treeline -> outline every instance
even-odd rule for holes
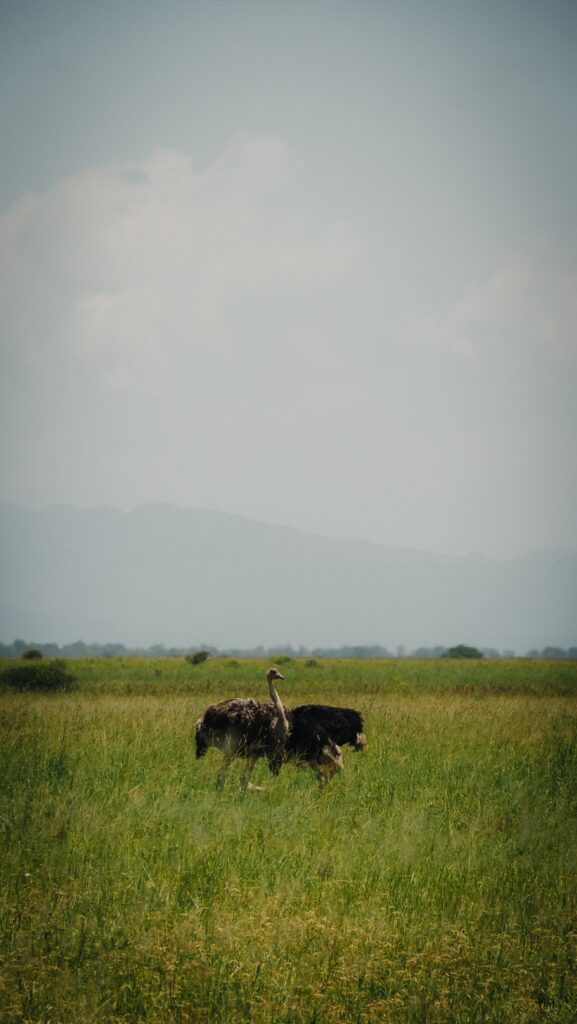
[[[441,658],[450,650],[446,645],[422,646],[410,650],[400,645],[393,651],[381,645],[345,645],[338,647],[294,647],[290,644],[267,647],[261,645],[251,648],[232,648],[220,649],[211,645],[202,645],[187,647],[168,647],[159,643],[146,648],[128,647],[119,643],[102,644],[79,641],[62,645],[55,643],[38,643],[17,639],[8,644],[0,643],[0,657],[6,658],[37,657],[59,657],[76,658],[99,657],[111,658],[128,657],[155,658],[186,657],[200,650],[205,650],[212,656],[279,659],[284,658],[315,658],[368,659],[412,657],[410,658]],[[577,646],[566,649],[554,646],[548,646],[541,649],[535,648],[520,656],[534,659],[577,660]],[[514,651],[479,647],[479,652],[489,659],[512,658],[517,656]]]

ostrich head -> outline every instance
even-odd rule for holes
[[[272,680],[277,679],[284,680],[284,676],[280,673],[276,667],[270,667],[267,673],[267,679],[270,683]]]

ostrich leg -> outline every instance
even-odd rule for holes
[[[341,748],[332,742],[331,745],[325,745],[322,750],[323,759],[315,766],[315,772],[321,788],[325,787],[335,773],[343,770],[344,765]]]
[[[221,789],[223,788],[227,772],[231,764],[235,758],[233,753],[224,750],[223,755],[223,759],[220,767],[217,773],[216,782],[216,788]]]
[[[245,768],[241,776],[240,784],[243,791],[251,790],[256,791],[265,791],[263,787],[254,785],[250,782],[250,778],[255,765],[258,758],[256,757],[248,757],[247,759]]]

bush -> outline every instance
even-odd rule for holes
[[[50,692],[69,691],[75,687],[75,678],[63,660],[55,660],[41,663],[33,659],[31,664],[10,666],[0,674],[1,685],[21,691]]]
[[[41,651],[37,649],[29,649],[22,654],[22,659],[27,660],[37,660],[42,659],[43,655]]]
[[[443,658],[468,659],[479,659],[483,658],[483,653],[477,649],[463,644],[460,644],[445,651],[442,655]]]
[[[204,662],[208,659],[210,655],[208,651],[204,650],[201,650],[194,653],[187,655],[185,660],[191,664],[194,665],[200,664]]]

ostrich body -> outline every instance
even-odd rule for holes
[[[324,727],[332,739],[340,746],[350,744],[357,751],[362,751],[367,744],[362,716],[357,710],[351,708],[313,704],[308,704],[291,709],[292,721],[292,729],[297,731],[297,723],[304,722],[317,722]]]
[[[278,758],[289,734],[289,724],[280,698],[274,686],[274,679],[285,679],[276,668],[270,668],[267,673],[271,702],[258,702],[252,699],[233,698],[210,705],[196,722],[195,737],[197,758],[204,756],[210,747],[215,747],[223,752],[223,760],[217,775],[217,787],[224,785],[227,770],[234,759],[238,757],[246,758],[247,763],[241,779],[241,787],[247,790],[252,771],[257,760],[263,756],[274,760]]]
[[[268,767],[274,775],[278,775],[283,764],[291,763],[299,767],[309,767],[314,771],[321,786],[326,785],[333,775],[343,769],[344,765],[341,748],[335,741],[322,721],[309,717],[295,715],[294,710],[285,709],[290,730],[284,745],[267,756]]]
[[[273,774],[278,774],[283,763],[289,762],[312,767],[316,772],[322,785],[326,783],[334,773],[344,768],[341,747],[349,743],[357,751],[362,750],[366,745],[362,716],[355,709],[332,706],[309,704],[290,709],[285,709],[290,731],[284,745],[276,751],[272,757],[267,757],[269,768]]]

